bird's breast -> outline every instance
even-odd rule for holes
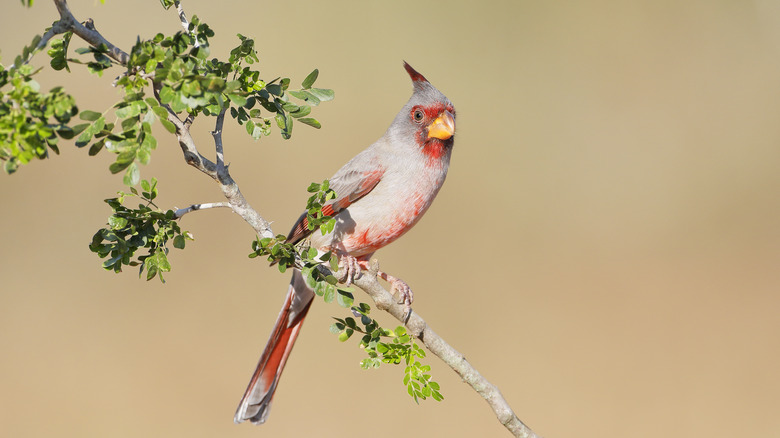
[[[322,237],[320,233],[314,233],[312,245],[321,249],[345,252],[356,257],[374,252],[399,238],[414,226],[421,218],[433,202],[446,177],[446,167],[437,172],[426,171],[418,172],[413,179],[405,172],[400,172],[396,175],[386,173],[382,181],[368,194],[337,215],[337,225],[331,234]]]

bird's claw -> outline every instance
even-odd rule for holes
[[[361,269],[357,258],[349,255],[344,255],[339,258],[338,272],[342,274],[339,280],[349,287],[354,281],[354,279],[361,275]]]
[[[413,301],[413,294],[412,290],[408,284],[402,280],[395,278],[390,279],[391,287],[393,291],[397,291],[400,295],[401,301],[404,305],[405,314],[409,315],[411,311],[411,305]]]

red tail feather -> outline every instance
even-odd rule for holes
[[[313,291],[306,286],[300,273],[297,269],[293,275],[283,307],[274,327],[268,342],[258,362],[256,369],[234,416],[234,422],[239,423],[248,420],[255,424],[264,423],[269,413],[272,400],[283,370],[310,306],[314,295]]]

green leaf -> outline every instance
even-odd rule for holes
[[[109,226],[113,229],[116,230],[124,228],[127,225],[128,221],[126,218],[121,217],[113,215],[109,217],[108,222]]]
[[[87,145],[92,139],[94,135],[94,134],[93,130],[89,127],[80,134],[75,143],[77,147],[82,147]]]
[[[333,100],[335,96],[335,92],[331,89],[311,88],[308,92],[315,96],[320,101],[328,101]]]
[[[246,105],[247,101],[247,97],[236,94],[228,94],[227,96],[229,100],[233,103],[238,106],[242,106]]]
[[[93,143],[88,152],[88,156],[93,156],[100,152],[103,148],[105,144],[105,138]]]
[[[101,113],[95,112],[96,111],[85,110],[80,113],[79,116],[82,120],[91,121],[95,121],[99,118],[101,117]]]
[[[123,183],[128,186],[132,186],[138,183],[140,176],[140,171],[136,162],[132,162],[128,167],[123,179]]]
[[[169,104],[172,100],[173,101],[176,96],[176,92],[171,88],[167,86],[165,86],[160,90],[159,95],[161,103],[165,104]]]
[[[109,167],[109,171],[113,174],[119,173],[120,172],[129,166],[132,162],[133,161],[129,162],[116,162],[112,163]]]
[[[296,110],[289,112],[290,116],[297,118],[303,117],[311,113],[311,107],[307,105],[304,105],[300,106],[296,106]]]
[[[338,337],[339,341],[343,342],[347,341],[354,332],[352,329],[346,329],[344,332],[340,333]]]
[[[318,69],[314,69],[304,80],[301,85],[303,89],[309,89],[313,85],[317,78],[319,73]]]
[[[354,303],[354,298],[353,294],[340,288],[337,291],[336,299],[338,304],[342,307],[346,308],[350,308]]]
[[[313,118],[299,118],[298,121],[305,124],[313,127],[317,129],[321,129],[321,125],[320,122]],[[295,117],[294,114],[293,117]]]
[[[185,247],[185,239],[182,235],[178,235],[174,238],[173,242],[173,246],[178,249],[184,249]]]
[[[155,106],[157,107],[153,107],[153,111],[156,116],[162,120],[167,120],[168,112],[164,107],[160,106]]]
[[[174,124],[166,119],[160,119],[160,121],[163,126],[167,131],[171,133],[175,133],[176,132],[176,128]]]

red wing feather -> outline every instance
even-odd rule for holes
[[[375,170],[364,172],[351,172],[347,174],[335,177],[331,181],[331,187],[336,193],[337,199],[325,205],[322,209],[323,213],[329,216],[334,216],[370,192],[380,181],[384,173],[384,169],[375,169]],[[287,243],[296,243],[309,235],[313,230],[308,230],[308,222],[306,212],[304,212],[295,223],[287,238]]]

